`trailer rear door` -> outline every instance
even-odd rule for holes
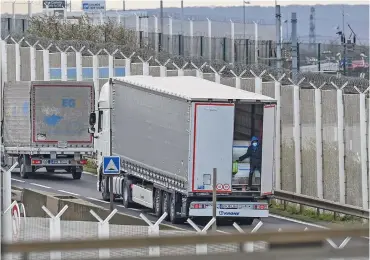
[[[232,167],[232,153],[234,125],[234,112],[235,108],[234,104],[226,103],[206,103],[198,102],[193,104],[192,141],[191,147],[192,153],[192,160],[190,165],[191,171],[190,182],[192,187],[190,192],[212,192],[212,182],[213,168],[217,168],[217,193],[231,193]]]
[[[91,147],[93,143],[91,135],[86,131],[89,127],[89,113],[94,110],[94,92],[92,83],[85,83],[79,82],[74,83],[46,82],[38,83],[34,82],[31,89],[32,119],[32,140],[34,144],[45,145],[57,145],[60,147],[74,147],[78,146]]]
[[[274,169],[275,161],[275,131],[276,109],[276,105],[273,104],[264,106],[263,120],[262,147],[262,167],[261,172],[262,170],[261,177],[261,195],[270,195],[273,190],[274,177],[275,167]]]

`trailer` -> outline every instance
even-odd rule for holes
[[[21,178],[26,178],[40,168],[45,168],[49,173],[60,169],[72,174],[73,179],[80,179],[84,165],[87,161],[83,156],[91,156],[93,152],[93,137],[88,133],[89,123],[89,114],[94,111],[95,104],[93,83],[87,82],[73,82],[36,81],[32,82],[13,82],[5,83],[2,92],[2,114],[1,135],[3,147],[2,165],[6,165],[17,160],[19,165]]]
[[[251,224],[255,218],[269,217],[268,200],[273,193],[276,100],[263,95],[245,91],[195,77],[184,76],[175,77],[129,76],[120,78],[112,78],[102,87],[98,101],[98,114],[90,114],[91,124],[97,123],[97,130],[93,126],[90,130],[96,139],[95,147],[98,167],[97,188],[101,193],[104,200],[109,201],[111,191],[115,198],[122,198],[124,207],[134,207],[139,204],[153,210],[156,216],[160,216],[166,211],[171,223],[178,223],[189,217],[212,217],[212,170],[217,169],[217,213],[218,219],[232,220],[242,224]],[[262,140],[263,156],[261,173],[256,175],[250,188],[244,180],[249,176],[232,175],[233,153],[240,152],[240,147],[245,150],[252,136],[257,136]],[[121,174],[113,178],[113,191],[109,190],[109,178],[103,175],[102,163],[104,156],[119,156],[121,163]],[[249,162],[244,162],[244,172]]]

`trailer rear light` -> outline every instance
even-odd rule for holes
[[[254,209],[259,210],[267,210],[268,209],[268,205],[266,204],[256,204],[258,205],[254,205]]]
[[[87,160],[81,160],[78,162],[82,165],[86,165],[87,164]]]
[[[203,209],[207,208],[207,204],[204,204],[198,203],[196,204],[191,204],[191,207],[189,208],[194,209]]]
[[[43,162],[40,160],[32,160],[32,164],[40,164]]]

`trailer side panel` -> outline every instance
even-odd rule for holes
[[[134,87],[127,83],[118,82],[114,84],[113,97],[112,124],[112,146],[113,154],[120,155],[123,159],[169,176],[179,178],[187,182],[188,178],[189,141],[190,129],[190,114],[191,104],[183,100],[174,99],[166,97],[159,93],[151,93],[147,90]]]
[[[4,84],[3,95],[3,111],[2,134],[5,147],[16,147],[29,146],[31,139],[30,107],[30,83],[26,82],[18,82],[16,83],[8,83]]]

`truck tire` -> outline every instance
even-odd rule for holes
[[[172,224],[179,224],[182,220],[182,219],[177,217],[176,212],[176,210],[178,207],[179,206],[176,201],[176,195],[177,194],[173,193],[171,194],[170,195],[170,204],[169,215],[169,219]]]
[[[154,200],[154,212],[156,217],[161,217],[162,213],[162,191],[159,189],[155,189]]]
[[[72,176],[74,180],[81,179],[82,174],[82,170],[77,167],[73,167],[71,168]]]
[[[20,162],[20,177],[23,179],[28,179],[29,175],[29,174],[26,170],[25,160],[23,157]]]
[[[166,218],[163,220],[169,220],[170,210],[170,194],[164,191],[163,190],[162,199],[163,197],[162,202],[162,213],[163,215],[166,211],[167,215]]]
[[[122,191],[123,205],[126,208],[130,208],[132,205],[132,199],[131,186],[132,182],[131,181],[126,179],[124,182]]]
[[[109,184],[108,178],[103,178],[101,182],[101,189],[102,199],[105,201],[110,201]]]

